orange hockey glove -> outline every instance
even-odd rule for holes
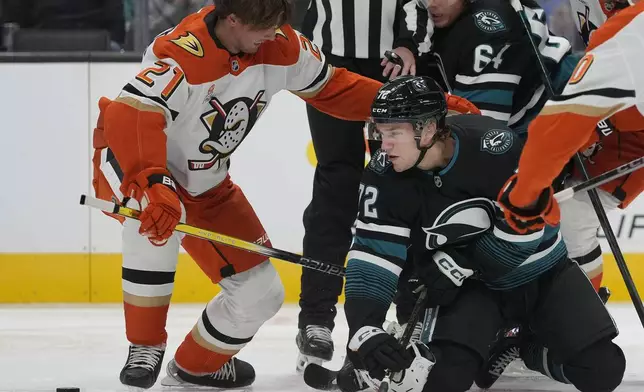
[[[446,92],[445,96],[447,103],[448,110],[448,114],[481,114],[480,110],[472,103],[468,100],[464,98],[454,95],[447,93]]]
[[[140,200],[142,211],[139,218],[141,224],[139,233],[149,238],[150,242],[156,245],[160,246],[165,244],[172,234],[174,229],[181,219],[181,205],[179,197],[176,191],[176,185],[166,169],[158,168],[149,168],[144,170],[136,176],[134,186],[138,186],[140,190]]]
[[[513,174],[508,180],[501,190],[498,197],[498,202],[503,211],[504,217],[508,225],[519,234],[527,234],[542,230],[546,225],[555,226],[560,222],[560,211],[557,203],[553,196],[554,192],[552,186],[544,189],[533,207],[518,207],[512,204],[511,199],[511,193],[517,181],[517,175]]]

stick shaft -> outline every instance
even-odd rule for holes
[[[198,238],[214,242],[250,252],[298,264],[304,267],[335,276],[345,276],[345,267],[334,265],[314,260],[286,251],[246,241],[186,224],[181,223],[176,226],[175,231]],[[84,195],[81,195],[80,204],[95,208],[113,214],[122,216],[133,219],[138,219],[140,211],[118,205],[114,203]]]
[[[615,179],[644,167],[644,156],[643,156],[622,165],[574,186],[558,192],[554,195],[555,199],[559,202],[565,201],[573,197],[577,193],[584,192],[598,187]]]

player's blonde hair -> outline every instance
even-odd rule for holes
[[[214,0],[215,10],[215,15],[219,18],[224,18],[232,14],[238,17],[243,23],[250,25],[258,29],[263,29],[273,27],[278,27],[289,22],[292,14],[292,7],[291,0]]]

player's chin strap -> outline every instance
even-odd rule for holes
[[[442,137],[448,130],[447,128],[436,131],[429,145],[425,147],[420,147],[422,131],[426,123],[419,122],[415,124],[417,136],[415,136],[416,144],[417,148],[420,152],[419,156],[415,163],[412,167],[418,166],[425,156],[428,150],[432,148]]]
[[[429,149],[436,143],[433,140],[429,147],[420,147],[420,137],[417,137],[417,148],[419,149],[420,153],[415,163],[412,167],[414,167],[418,166],[425,156],[428,149]]]

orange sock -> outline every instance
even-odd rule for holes
[[[186,337],[175,353],[175,360],[179,367],[187,372],[197,376],[206,374],[213,373],[220,369],[236,352],[220,349],[205,341],[199,334],[197,327],[196,325],[191,332]]]
[[[167,339],[167,333],[165,329],[167,316],[169,305],[154,307],[144,307],[132,305],[124,302],[124,306],[126,330],[127,340],[134,344],[154,346],[165,343]]]

